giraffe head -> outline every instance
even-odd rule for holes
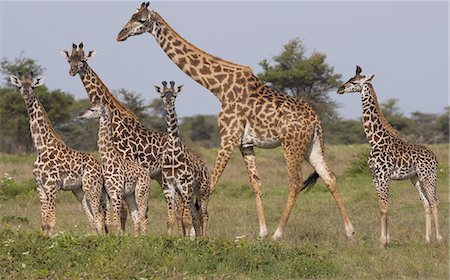
[[[154,86],[156,91],[160,94],[161,97],[165,106],[166,107],[170,106],[174,106],[175,98],[176,100],[177,95],[181,92],[183,85],[182,85],[175,87],[175,82],[171,81],[169,86],[168,86],[166,81],[162,81],[162,88],[158,86]]]
[[[338,89],[337,92],[339,94],[349,93],[356,92],[361,92],[363,88],[363,84],[370,83],[373,77],[374,77],[373,73],[366,76],[361,75],[362,69],[357,64],[356,69],[355,76],[351,78]]]
[[[19,72],[18,76],[12,75],[10,77],[10,81],[14,86],[18,87],[21,93],[22,97],[26,100],[32,98],[36,97],[35,96],[34,88],[42,85],[44,81],[44,77],[42,76],[38,76],[34,78],[33,77],[33,73],[31,72],[25,75]]]
[[[108,116],[108,111],[106,105],[102,104],[97,98],[92,105],[88,108],[83,111],[79,114],[78,119],[94,119],[107,118]]]
[[[63,56],[67,59],[70,66],[69,75],[74,76],[77,74],[81,74],[85,71],[86,67],[86,61],[94,56],[95,56],[96,52],[95,50],[88,51],[86,55],[83,49],[83,43],[80,43],[77,51],[77,45],[73,43],[72,46],[72,50],[71,54],[66,50],[62,50],[60,51]]]
[[[132,16],[131,18],[125,25],[119,33],[117,37],[117,41],[125,41],[129,37],[141,34],[147,32],[153,32],[156,17],[156,13],[152,10],[148,8],[150,3],[148,2],[143,2],[137,10]]]

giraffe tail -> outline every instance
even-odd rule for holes
[[[310,174],[307,179],[303,182],[303,186],[301,190],[299,191],[303,191],[308,192],[316,183],[319,176],[317,172],[314,172]]]

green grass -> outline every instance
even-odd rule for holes
[[[36,192],[30,189],[32,157],[23,157],[23,162],[10,155],[6,163],[0,161],[0,176],[7,172],[14,182],[9,188],[16,187],[20,190],[0,201],[0,278],[29,279],[51,278],[90,279],[281,279],[315,278],[322,279],[449,279],[449,206],[448,145],[431,146],[438,156],[439,164],[437,193],[440,200],[439,206],[442,232],[445,242],[437,245],[434,236],[431,244],[425,244],[425,221],[423,208],[416,190],[409,181],[396,181],[391,183],[389,217],[391,242],[386,250],[379,247],[379,215],[378,202],[370,174],[364,168],[364,155],[368,149],[367,145],[327,146],[326,158],[338,177],[338,187],[356,231],[355,240],[351,242],[345,235],[343,223],[331,196],[321,181],[308,193],[300,194],[281,241],[259,240],[254,196],[248,183],[246,170],[238,152],[234,153],[210,202],[209,238],[195,240],[167,237],[165,233],[165,203],[158,184],[152,182],[149,209],[149,235],[137,238],[131,236],[131,222],[127,224],[128,235],[122,236],[91,236],[86,218],[79,203],[70,192],[60,192],[57,207],[57,236],[50,238],[41,236],[39,209]],[[286,171],[281,149],[269,150],[257,150],[257,162],[263,186],[263,200],[269,234],[273,234],[284,208],[288,192]],[[215,150],[198,150],[211,169],[216,155]],[[311,170],[306,164],[303,172],[306,176]]]

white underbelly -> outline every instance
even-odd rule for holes
[[[250,147],[252,146],[262,148],[274,148],[280,146],[281,142],[278,136],[279,135],[264,135],[264,133],[256,133],[256,131],[250,127],[251,126],[247,123],[243,134],[241,143],[242,147]]]

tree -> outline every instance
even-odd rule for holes
[[[23,57],[24,52],[21,52],[20,56],[12,61],[4,57],[0,60],[0,72],[5,76],[6,84],[9,84],[9,75],[16,75],[20,72],[25,73],[33,72],[34,75],[42,75],[45,69],[37,63],[37,61],[30,58]]]
[[[183,118],[183,120],[180,126],[181,135],[183,139],[196,143],[206,148],[218,147],[220,141],[219,136],[219,131],[217,123],[217,119],[215,116],[195,115],[197,116]]]
[[[283,51],[272,58],[273,64],[272,66],[267,59],[260,62],[264,72],[258,74],[259,78],[266,82],[279,91],[294,96],[298,96],[306,100],[314,108],[321,118],[323,122],[332,122],[337,116],[335,102],[331,100],[328,94],[331,90],[337,88],[341,83],[340,79],[341,75],[334,72],[334,68],[325,63],[326,55],[318,52],[314,52],[309,56],[306,55],[306,49],[299,39],[297,38],[291,40],[283,46]]]

